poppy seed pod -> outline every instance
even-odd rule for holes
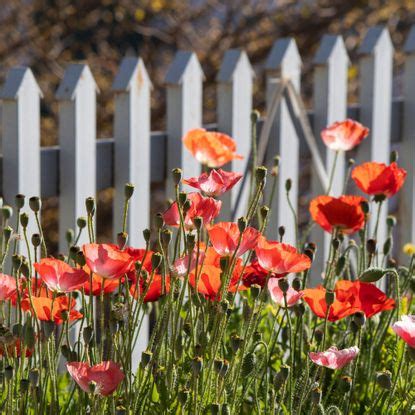
[[[366,244],[366,248],[368,252],[370,255],[374,255],[376,252],[376,247],[377,243],[376,240],[372,239],[368,239]]]
[[[355,160],[353,158],[349,158],[348,161],[348,166],[351,167],[355,164]]]
[[[362,312],[356,312],[353,316],[353,320],[357,327],[362,327],[364,326],[366,321],[366,317],[364,313]]]
[[[29,206],[32,211],[36,213],[37,213],[40,211],[41,207],[41,201],[39,197],[35,196],[29,198]]]
[[[275,156],[273,159],[273,165],[271,173],[272,177],[273,175],[274,177],[278,175],[279,170],[280,156]]]
[[[369,212],[369,205],[367,201],[365,200],[364,200],[360,202],[360,206],[364,214],[367,215]]]
[[[190,234],[190,233],[186,235],[186,246],[188,251],[192,252],[195,246],[196,242],[196,235],[194,234]]]
[[[79,246],[76,246],[74,245],[69,248],[69,258],[75,260],[76,262],[76,256],[77,254],[80,250]]]
[[[141,359],[141,366],[144,368],[146,368],[150,362],[152,358],[153,354],[151,351],[147,350],[146,350],[142,352]]]
[[[203,361],[202,357],[198,356],[192,360],[192,369],[193,373],[195,376],[199,376],[203,368]]]
[[[172,232],[168,229],[164,229],[161,233],[161,238],[162,244],[166,247],[170,244],[172,237]]]
[[[23,261],[22,256],[18,255],[19,254],[14,254],[12,257],[12,263],[15,270],[18,270],[20,267]]]
[[[257,167],[255,172],[256,178],[256,183],[259,184],[264,183],[266,176],[267,172],[267,168],[263,166],[258,166],[260,167]]]
[[[126,200],[132,199],[131,198],[134,192],[135,187],[134,184],[130,183],[126,183],[124,187],[124,196]]]
[[[49,339],[50,337],[53,333],[55,328],[55,324],[54,321],[44,321],[43,323],[42,321],[42,326],[43,332],[45,339]]]
[[[196,230],[200,230],[202,228],[203,224],[203,218],[199,216],[197,216],[193,218],[193,223],[196,229]]]
[[[29,278],[31,277],[31,273],[30,270],[29,265],[26,258],[24,258],[22,263],[20,267],[20,271],[23,275],[24,277]]]
[[[285,234],[286,230],[284,225],[283,227],[282,225],[278,227],[278,233],[280,237],[281,240]]]
[[[3,239],[5,244],[7,244],[9,241],[12,234],[13,230],[10,226],[8,226],[3,229]]]
[[[146,243],[148,243],[150,241],[151,233],[150,228],[149,230],[148,228],[143,230],[143,237]]]
[[[285,189],[287,193],[290,192],[290,191],[292,187],[292,181],[291,179],[287,179],[285,183]]]
[[[260,214],[263,221],[268,217],[269,213],[270,210],[268,206],[265,205],[260,208]]]
[[[380,387],[381,387],[386,390],[390,390],[392,387],[392,383],[391,379],[392,377],[391,372],[386,370],[387,371],[377,372],[376,377],[376,381]]]
[[[4,369],[4,376],[6,380],[6,381],[10,381],[12,379],[13,375],[13,367],[9,365]]]
[[[383,255],[385,256],[389,255],[390,252],[392,247],[392,240],[389,236],[385,241],[383,247]]]
[[[6,220],[10,219],[13,214],[13,210],[10,206],[6,205],[5,204],[2,208],[2,215],[5,220]]]
[[[243,233],[245,230],[247,226],[247,219],[244,217],[240,217],[238,220],[238,228],[240,233]]]
[[[396,226],[397,222],[396,218],[394,216],[390,215],[389,215],[386,220],[387,226],[391,228]]]
[[[221,370],[219,374],[220,377],[224,378],[226,375],[229,369],[229,361],[225,359],[223,361],[223,365]]]
[[[183,207],[182,207],[184,215],[186,215],[186,214],[189,210],[191,206],[191,202],[190,200],[186,200],[183,204]]]
[[[77,224],[78,228],[82,229],[86,227],[87,223],[87,219],[84,217],[78,217],[77,222]]]
[[[312,262],[314,258],[314,252],[316,252],[312,250],[307,248],[307,249],[304,250],[304,253]]]
[[[235,353],[238,351],[241,346],[243,342],[243,339],[236,334],[233,334],[230,339],[230,344],[233,351]]]
[[[223,359],[215,359],[214,362],[214,368],[215,372],[219,374],[221,371],[223,367]]]
[[[19,210],[23,208],[25,204],[25,195],[21,194],[17,194],[15,197],[15,204],[17,209]]]
[[[159,253],[157,252],[153,254],[151,259],[152,269],[155,270],[161,265],[162,261],[162,255]]]
[[[87,213],[89,216],[93,216],[95,212],[95,199],[92,197],[88,197],[87,199],[86,197],[85,204]]]
[[[20,223],[21,225],[24,229],[27,228],[29,220],[29,217],[25,212],[20,215]]]
[[[182,170],[179,168],[174,168],[171,173],[172,174],[173,182],[175,186],[179,185],[182,179]]]
[[[319,329],[316,329],[314,335],[315,339],[318,345],[319,344],[320,344],[323,339],[324,335],[323,331]]]
[[[183,206],[186,201],[188,200],[187,197],[187,193],[183,192],[180,192],[178,196],[178,200],[179,206]]]
[[[286,278],[282,278],[278,279],[278,286],[283,293],[286,294],[289,289],[289,284]]]
[[[77,264],[82,267],[86,265],[86,260],[84,255],[82,251],[80,250],[79,250],[76,255],[76,257],[75,259]]]
[[[257,284],[254,284],[250,286],[251,292],[252,297],[254,300],[258,298],[262,290],[262,288],[261,286]]]

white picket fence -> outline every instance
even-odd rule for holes
[[[40,103],[42,93],[30,69],[26,67],[11,68],[1,91],[2,126],[2,192],[5,202],[12,204],[16,194],[51,196],[60,196],[59,232],[61,249],[66,249],[65,230],[75,227],[76,217],[85,216],[85,198],[103,189],[115,186],[114,215],[114,234],[120,230],[124,183],[131,182],[137,186],[132,199],[128,225],[131,246],[143,246],[142,230],[150,224],[150,183],[165,183],[166,196],[172,196],[171,168],[182,167],[186,178],[200,173],[200,166],[182,145],[181,138],[188,130],[202,125],[202,98],[203,72],[195,53],[179,51],[167,72],[165,83],[167,94],[167,131],[151,133],[150,120],[151,81],[140,58],[128,57],[123,60],[112,86],[115,102],[114,139],[96,139],[96,95],[99,91],[87,64],[69,64],[56,94],[59,105],[59,147],[40,147]],[[399,197],[399,216],[402,221],[398,234],[400,242],[415,241],[415,223],[413,211],[415,191],[414,171],[415,149],[415,26],[410,32],[405,47],[406,59],[403,75],[403,96],[392,100],[393,66],[393,47],[387,28],[377,26],[369,29],[359,49],[360,104],[352,107],[347,105],[347,83],[349,58],[341,36],[324,35],[314,59],[314,103],[310,115],[322,158],[328,172],[334,156],[324,148],[319,138],[321,129],[332,122],[350,117],[357,119],[370,128],[372,134],[358,149],[357,161],[372,160],[388,162],[391,142],[400,142],[400,164],[408,170],[407,182]],[[250,119],[254,74],[247,55],[243,50],[230,50],[225,53],[217,78],[217,129],[234,137],[238,145],[238,152],[245,157],[243,161],[235,161],[229,168],[245,173],[250,154]],[[266,156],[270,162],[276,153],[281,157],[278,188],[272,209],[270,232],[275,239],[278,225],[284,224],[287,229],[287,240],[292,242],[294,234],[293,218],[286,201],[284,184],[287,178],[292,178],[291,198],[295,202],[298,198],[298,184],[301,171],[300,154],[308,154],[308,148],[295,129],[297,108],[290,108],[285,100],[277,111]],[[300,92],[301,59],[294,39],[286,38],[276,41],[265,64],[267,108],[280,79],[289,79]],[[224,216],[236,217],[243,212],[235,209],[237,198],[243,207],[247,196],[246,188],[241,195],[236,187],[229,198],[225,199]],[[345,157],[339,157],[340,168],[335,178],[332,193],[340,195],[345,171]],[[325,237],[321,231],[315,230],[312,238],[323,247]],[[322,192],[321,183],[314,177],[313,192]]]

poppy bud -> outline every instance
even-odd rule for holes
[[[183,407],[186,404],[189,398],[190,392],[188,389],[184,389],[180,391],[179,390],[178,397],[179,401]]]
[[[284,294],[287,293],[287,292],[289,288],[289,284],[286,278],[282,278],[278,279],[278,286],[280,289]]]
[[[41,207],[41,201],[39,197],[35,196],[31,197],[30,196],[29,202],[29,206],[32,211],[36,213],[40,211]]]
[[[73,243],[74,239],[74,230],[72,229],[68,229],[65,234],[65,239],[68,245],[70,245]],[[32,235],[32,241],[33,245],[35,246],[39,246],[41,241],[40,240],[40,235],[36,234]],[[35,235],[37,235],[37,237],[36,237],[39,242],[39,245],[36,245],[33,243]]]
[[[20,392],[25,393],[28,391],[29,387],[29,380],[27,379],[21,379],[20,382]]]
[[[366,321],[366,317],[364,313],[360,312],[356,312],[353,316],[353,320],[357,327],[362,327],[364,326]]]
[[[323,331],[320,329],[316,329],[314,335],[314,336],[316,340],[317,344],[320,344],[323,339],[324,335]]]
[[[385,241],[383,247],[383,255],[386,256],[390,253],[392,245],[392,240],[389,236]]]
[[[82,229],[86,227],[87,223],[87,219],[84,217],[78,217],[77,222],[77,224],[78,228]]]
[[[325,294],[325,299],[327,306],[329,306],[333,304],[335,300],[335,293],[332,291],[327,290]]]
[[[88,215],[93,216],[95,212],[95,199],[92,197],[87,197],[85,201],[86,210]]]
[[[222,359],[215,359],[214,362],[214,368],[215,372],[219,374],[221,371],[223,366],[223,362],[224,363]]]
[[[199,355],[192,360],[192,370],[195,376],[199,376],[203,368],[203,360]]]
[[[230,415],[231,413],[230,408],[228,403],[224,403],[223,402],[222,407],[221,415]]]
[[[38,386],[39,376],[39,370],[36,368],[34,368],[29,371],[29,381],[32,387],[34,387]]]
[[[257,167],[255,172],[256,176],[256,183],[259,184],[264,183],[266,176],[267,172],[267,168],[263,166],[259,166],[261,167]]]
[[[184,215],[186,215],[186,214],[189,210],[191,206],[191,204],[190,200],[186,200],[183,204],[183,207],[182,207]]]
[[[149,243],[151,235],[151,233],[150,229],[144,229],[143,232],[143,237],[146,243]]]
[[[164,219],[162,214],[161,213],[157,213],[155,216],[155,220],[154,221],[156,229],[159,230],[165,225]]]
[[[337,251],[340,245],[340,241],[336,238],[335,237],[332,241],[332,246],[335,252],[336,251]]]
[[[243,359],[241,370],[242,376],[246,378],[253,372],[256,366],[256,357],[254,353],[250,352],[251,353],[247,353]]]
[[[225,377],[229,369],[229,364],[228,360],[224,359],[223,362],[223,363],[220,373],[219,371],[219,376],[223,378]]]
[[[239,349],[241,346],[243,342],[243,339],[236,334],[233,334],[230,339],[231,348],[235,354]]]
[[[94,332],[92,327],[91,326],[87,326],[82,330],[83,340],[86,345],[90,345],[91,342],[93,338],[93,334]]]
[[[285,234],[285,230],[286,232],[285,226],[282,226],[282,225],[278,227],[278,233],[281,240],[282,240],[282,239]]]
[[[186,201],[188,200],[187,197],[187,193],[183,192],[180,192],[178,196],[178,198],[179,206],[183,206]]]
[[[21,225],[24,229],[27,228],[29,220],[29,217],[25,212],[20,215],[20,223]]]
[[[304,253],[312,262],[314,258],[314,251],[310,249],[306,249],[305,248]]]
[[[321,402],[322,391],[321,390],[319,387],[316,387],[312,389],[311,394],[311,400],[314,405],[319,405]]]
[[[238,228],[240,233],[243,233],[245,230],[247,226],[247,219],[244,217],[240,217],[238,220]]]
[[[20,267],[22,263],[22,257],[20,255],[16,254],[15,253],[12,257],[12,262],[14,269],[18,270]]]
[[[25,195],[21,194],[17,194],[15,197],[15,204],[17,209],[19,210],[23,208],[25,204]]]
[[[25,257],[20,267],[20,271],[23,275],[24,277],[29,278],[31,277],[31,273],[30,270],[29,265],[26,258]]]
[[[268,216],[270,210],[269,207],[264,205],[260,209],[260,214],[263,221],[265,221]]]
[[[9,206],[8,205],[4,205],[2,208],[2,215],[5,220],[6,220],[10,219],[13,213],[13,209]]]
[[[153,355],[151,351],[147,350],[146,350],[142,352],[141,361],[141,366],[144,368],[146,368],[150,362],[151,360]]]
[[[179,168],[174,168],[171,173],[172,173],[173,182],[175,186],[179,185],[182,179],[182,170]]]
[[[13,375],[13,367],[9,365],[4,369],[4,373],[6,381],[10,381],[12,379]]]
[[[76,261],[76,256],[77,254],[80,250],[79,246],[76,246],[74,245],[69,248],[69,258],[75,261]]]
[[[376,377],[376,381],[380,387],[381,387],[384,389],[389,390],[392,388],[392,384],[391,377],[392,376],[390,371],[384,370],[386,371],[378,372],[377,371]]]
[[[395,164],[398,160],[399,156],[398,151],[394,150],[392,152],[391,150],[390,157],[390,163],[394,163],[395,161]]]
[[[274,379],[274,386],[277,392],[280,389],[288,378],[290,371],[290,367],[286,365],[282,365],[279,372],[276,375]]]
[[[257,284],[252,284],[250,288],[251,290],[251,294],[254,300],[258,298],[262,290],[262,288],[261,286]]]
[[[340,389],[343,393],[347,393],[351,390],[352,382],[352,378],[348,376],[342,376],[340,380]]]
[[[126,200],[130,200],[134,192],[135,187],[134,184],[130,183],[126,183],[124,187],[124,196]]]
[[[42,325],[43,331],[43,332],[45,339],[49,339],[49,338],[53,333],[55,328],[55,324],[54,321],[44,321]]]
[[[390,215],[389,215],[386,220],[387,226],[391,228],[395,226],[396,226],[397,222],[396,218],[394,216]]]
[[[170,244],[172,237],[172,232],[168,229],[164,229],[161,233],[161,239],[162,243],[166,248]]]
[[[159,253],[157,252],[153,254],[151,259],[152,269],[155,270],[161,265],[162,261],[162,255]]]
[[[119,248],[120,249],[122,250],[126,246],[128,238],[128,234],[125,232],[119,232],[117,235],[117,244]]]
[[[367,201],[362,201],[361,203],[360,201],[360,206],[363,212],[363,213],[367,215],[369,212],[369,205]]]
[[[3,236],[4,242],[6,245],[9,241],[12,234],[13,230],[10,226],[8,226],[3,229]]]
[[[285,183],[285,189],[287,193],[290,192],[290,191],[292,187],[292,181],[291,179],[287,179]]]
[[[275,177],[276,176],[277,176],[279,171],[280,155],[279,157],[278,155],[273,158],[273,167],[271,173],[271,175]]]
[[[79,250],[76,255],[76,257],[75,259],[77,264],[82,267],[86,265],[86,262],[85,257],[82,251],[83,250]]]
[[[313,242],[308,242],[305,247],[305,249],[309,249],[314,252],[317,250],[317,245]]]
[[[376,244],[377,246],[376,240],[372,239],[368,239],[366,244],[366,248],[368,252],[370,255],[374,255],[376,252]]]
[[[197,216],[193,218],[193,223],[196,229],[196,230],[200,230],[202,228],[203,224],[203,218],[199,216]]]

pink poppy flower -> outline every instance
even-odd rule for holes
[[[229,190],[242,178],[242,174],[233,172],[228,172],[221,169],[216,170],[214,168],[209,174],[205,172],[198,177],[195,177],[182,181],[186,184],[190,186],[198,189],[204,192],[208,196],[219,196]]]
[[[369,129],[358,122],[348,119],[341,122],[335,122],[320,133],[323,141],[328,148],[335,151],[348,151],[360,144],[362,140],[368,136]]]
[[[0,274],[0,301],[2,301],[10,299],[16,292],[16,280],[15,278],[5,274]]]
[[[111,395],[117,388],[120,383],[124,378],[124,374],[121,370],[119,365],[111,361],[105,361],[91,367],[88,362],[68,362],[66,365],[68,371],[70,375],[83,391],[87,392],[87,393],[91,391],[90,386],[91,383],[95,384],[95,388],[94,393],[104,396]]]
[[[284,296],[282,291],[279,287],[277,278],[270,278],[268,282],[268,289],[272,300],[280,306],[285,308]],[[286,294],[287,307],[291,307],[298,303],[303,296],[304,295],[302,291],[296,291],[290,286]]]
[[[82,269],[73,268],[65,262],[54,258],[42,258],[39,263],[34,263],[34,267],[44,282],[50,290],[60,292],[70,292],[81,288],[88,280],[88,274]]]
[[[116,245],[110,244],[101,244],[91,243],[83,245],[83,251],[87,265],[91,271],[99,275],[104,278],[113,279],[121,277],[130,270],[134,263],[134,258],[127,250],[123,251],[119,249]]]
[[[327,350],[323,352],[310,352],[309,355],[310,359],[317,365],[326,367],[330,369],[341,369],[356,357],[359,352],[359,348],[357,346],[353,346],[345,349],[339,350],[334,345]]]
[[[415,348],[415,315],[403,315],[400,321],[395,322],[392,326],[393,331],[407,343],[408,347]]]
[[[189,265],[189,255],[185,255],[177,259],[176,260],[173,265],[173,272],[175,272],[181,277],[186,276],[187,272],[191,272],[196,266],[196,259],[198,263],[198,267],[202,266],[205,256],[205,252],[204,248],[199,250],[199,255],[197,259],[197,248],[191,253],[190,266]]]
[[[237,224],[232,222],[221,222],[211,227],[208,230],[210,240],[216,252],[222,256],[228,256],[233,255],[237,248],[238,248],[236,255],[239,257],[248,251],[254,249],[257,244],[258,239],[260,235],[259,231],[251,227],[247,227],[243,233],[241,241],[238,247],[239,240],[241,235]]]

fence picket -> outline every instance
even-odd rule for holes
[[[247,55],[243,50],[231,49],[225,53],[217,78],[217,95],[218,99],[217,110],[218,130],[228,134],[237,141],[237,153],[243,156],[243,160],[235,160],[227,165],[225,169],[245,174],[242,180],[232,189],[231,193],[223,195],[222,216],[223,220],[233,220],[245,214],[249,196],[249,183],[251,175],[248,173],[251,145],[251,124],[250,117],[252,109],[252,98],[253,78],[254,74]]]
[[[0,95],[2,101],[2,145],[3,163],[2,167],[3,185],[3,194],[5,202],[13,206],[15,195],[21,193],[27,196],[26,204],[23,210],[29,214],[28,197],[40,195],[40,181],[41,177],[40,164],[40,100],[42,93],[31,70],[26,67],[16,67],[9,71],[4,85]],[[29,235],[38,231],[34,219],[30,217],[28,229]],[[27,252],[22,246],[22,253]]]
[[[356,159],[359,164],[370,160],[389,164],[391,125],[392,81],[393,59],[393,46],[387,28],[380,26],[370,28],[359,49],[360,93],[360,121],[370,129],[369,137],[359,145]],[[377,235],[378,246],[380,250],[386,236],[386,219],[388,211],[388,204],[386,200],[383,204],[379,222],[379,227]],[[372,220],[370,232],[373,232],[375,220]],[[373,212],[374,217],[377,212]]]
[[[202,127],[202,85],[204,76],[202,69],[195,53],[187,51],[178,51],[169,69],[165,78],[165,82],[167,91],[167,150],[166,195],[174,199],[174,187],[171,175],[171,170],[175,168],[181,168],[185,178],[196,176],[200,174],[200,165],[183,145],[182,140],[183,135],[192,129]]]
[[[285,241],[295,244],[295,221],[286,198],[285,183],[289,177],[292,181],[290,196],[294,209],[297,213],[298,190],[299,148],[299,139],[286,102],[284,99],[277,113],[270,137],[270,141],[267,153],[267,165],[271,166],[273,157],[278,154],[281,159],[277,181],[277,186],[271,207],[271,212],[268,229],[268,236],[273,239],[277,239],[277,226],[284,225],[286,229]],[[290,38],[282,38],[275,43],[268,57],[265,68],[266,72],[266,102],[268,111],[273,93],[278,84],[278,79],[290,79],[296,88],[300,90],[301,60],[295,40]]]
[[[335,153],[326,147],[320,137],[321,130],[336,121],[341,121],[346,118],[347,110],[347,83],[348,55],[343,40],[341,36],[325,35],[322,40],[314,58],[314,81],[313,85],[314,91],[314,133],[328,173],[332,171]],[[317,227],[312,230],[311,238],[319,247],[314,261],[317,269],[321,269],[329,251],[330,236]],[[345,176],[345,153],[340,153],[337,158],[336,167],[330,194],[337,196],[341,195]],[[313,169],[312,182],[312,197],[326,192]]]
[[[96,97],[97,87],[89,67],[84,64],[70,64],[67,69],[56,93],[56,98],[59,102],[59,134],[60,156],[60,193],[59,218],[60,250],[66,251],[65,231],[69,228],[76,227],[76,221],[79,216],[86,216],[85,199],[90,196],[95,196],[96,190]],[[85,231],[79,242],[81,244],[87,242],[87,236]]]

